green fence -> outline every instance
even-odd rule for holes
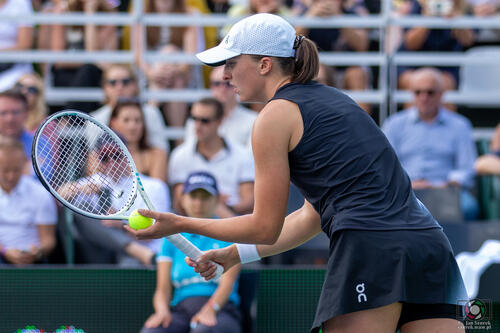
[[[52,268],[14,269],[0,269],[0,333],[20,332],[24,328],[26,332],[35,333],[34,327],[47,332],[54,332],[62,326],[72,326],[83,331],[72,331],[91,333],[118,333],[138,332],[145,320],[152,312],[152,296],[155,286],[155,271],[147,270],[91,268]],[[242,287],[253,300],[253,331],[258,333],[301,332],[308,332],[313,320],[316,305],[324,276],[324,269],[263,269],[263,270],[244,270]],[[500,332],[500,303],[495,303],[490,311],[492,328],[489,332]],[[252,291],[245,288],[255,288],[256,292],[254,297]],[[484,332],[484,330],[471,331],[468,332]],[[247,283],[250,276],[251,283]]]

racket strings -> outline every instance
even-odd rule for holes
[[[131,203],[135,196],[135,180],[128,159],[114,137],[108,134],[104,129],[85,118],[73,115],[65,115],[54,119],[46,125],[38,136],[37,155],[37,163],[39,167],[39,172],[50,186],[72,205],[84,211],[106,216],[126,209]]]

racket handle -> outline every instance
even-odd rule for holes
[[[166,239],[174,245],[178,249],[193,260],[197,260],[202,254],[202,251],[200,250],[193,244],[180,234],[175,234],[166,237]],[[215,279],[218,279],[223,273],[224,269],[220,264],[214,263],[216,266],[216,274]]]

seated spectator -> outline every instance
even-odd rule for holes
[[[191,24],[186,26],[146,26],[146,45],[149,50],[160,50],[169,45],[174,45],[180,50],[186,53],[193,54],[203,51],[206,47],[205,42],[204,31],[202,27]],[[186,0],[151,0],[146,2],[146,13],[171,14],[177,14],[200,15],[200,10],[190,6]],[[203,86],[202,70],[200,65],[191,65],[187,64],[176,64],[178,69],[188,75],[190,79],[189,83],[189,87],[194,88],[199,88]],[[145,66],[142,69],[150,76],[147,64],[141,63]],[[184,123],[172,123],[171,126],[183,126]]]
[[[241,333],[241,314],[238,308],[240,299],[237,293],[238,278],[241,266],[237,265],[223,274],[220,280],[206,281],[184,262],[185,255],[164,238],[161,252],[157,255],[157,279],[156,288],[153,298],[154,313],[147,319],[140,333],[200,333],[204,332],[233,333]],[[188,216],[199,218],[214,218],[219,195],[215,178],[211,174],[195,172],[189,175],[183,187],[182,205]],[[208,250],[228,246],[229,243],[198,235],[185,233],[182,235],[202,250]]]
[[[159,179],[166,183],[167,171],[167,154],[162,150],[158,148],[150,146],[147,140],[147,132],[144,123],[144,117],[141,105],[138,101],[132,100],[119,100],[112,111],[109,123],[110,128],[123,137],[129,151],[134,161],[139,172],[144,175]]]
[[[402,44],[398,50],[403,52],[408,51],[414,52],[417,51],[442,52],[459,52],[472,45],[475,40],[475,32],[471,29],[431,29],[424,26],[418,26],[404,30]],[[466,8],[462,0],[444,0],[440,6],[436,1],[429,1],[407,0],[410,4],[407,13],[409,15],[436,16],[445,17],[456,17],[464,15]],[[457,90],[459,70],[457,66],[451,67],[442,67],[443,86],[444,90]],[[416,67],[404,67],[398,67],[398,85],[400,89],[408,90],[411,89],[411,75]]]
[[[218,217],[226,217],[249,213],[253,210],[254,162],[250,151],[232,140],[222,137],[218,134],[218,130],[221,125],[224,111],[221,103],[213,98],[205,98],[193,104],[191,111],[191,118],[193,119],[196,136],[196,140],[186,142],[174,149],[170,158],[168,180],[173,189],[174,209],[182,213],[181,199],[184,181],[190,172],[199,171],[209,172],[215,176],[220,187],[221,196],[216,213]]]
[[[315,79],[317,82],[328,86],[336,87],[335,80],[335,69],[332,67],[325,64],[320,64],[318,73]]]
[[[403,166],[406,170],[412,182],[412,187],[417,190],[421,189],[457,186],[461,189],[460,196],[462,211],[465,219],[470,220],[478,217],[478,204],[476,199],[470,192],[474,185],[474,162],[477,155],[472,130],[472,126],[468,119],[445,108],[440,104],[444,88],[442,76],[438,70],[430,68],[423,68],[415,71],[412,76],[411,87],[414,94],[414,106],[390,116],[383,125],[383,130],[394,148]]]
[[[147,75],[150,89],[154,91],[174,89],[183,89],[188,88],[191,76],[191,74],[188,67],[180,66],[174,63],[155,63],[147,69]],[[183,127],[187,118],[188,106],[186,102],[180,101],[159,102],[151,99],[148,104],[160,110],[168,126],[172,126]],[[161,53],[169,54],[179,52],[182,50],[173,44],[168,44],[161,49]]]
[[[222,122],[219,128],[219,135],[230,140],[246,147],[251,147],[251,136],[253,124],[257,116],[257,113],[246,108],[239,104],[234,89],[229,82],[224,80],[224,67],[220,66],[213,69],[210,75],[210,91],[213,97],[223,104],[224,112]],[[195,140],[196,138],[193,119],[188,119],[186,124],[185,141]]]
[[[478,174],[487,174],[500,175],[500,122],[496,128],[490,144],[490,153],[479,156],[475,163],[475,169]]]
[[[0,92],[0,136],[2,136],[18,140],[22,142],[26,156],[31,156],[31,148],[33,140],[33,135],[26,130],[26,122],[28,118],[28,104],[26,97],[21,92],[13,90],[2,92]],[[31,162],[26,159],[24,171],[25,174],[34,174]]]
[[[298,34],[306,36],[316,43],[320,51],[337,51],[366,52],[369,48],[369,41],[368,30],[364,29],[348,28],[315,28],[299,27],[296,29]],[[310,5],[301,15],[305,17],[316,17],[321,18],[348,14],[353,15],[358,15],[363,12],[367,12],[361,3],[355,3],[345,0],[313,0]],[[338,88],[350,90],[366,90],[369,86],[369,69],[357,66],[352,66],[345,68],[337,68],[335,72],[338,77],[335,81],[338,83]],[[371,106],[368,104],[359,104],[367,113],[371,113]]]
[[[104,124],[109,124],[110,117],[114,106],[120,98],[133,98],[138,96],[138,83],[131,67],[123,64],[113,64],[106,69],[103,74],[103,82],[102,82],[105,98],[105,105],[90,114]],[[152,146],[156,147],[168,152],[167,141],[164,136],[166,127],[160,112],[157,108],[147,104],[143,105],[144,118],[148,136],[148,140]]]
[[[33,42],[33,27],[31,23],[21,21],[17,21],[0,20],[0,52],[11,51],[25,51],[31,49]],[[4,91],[11,88],[21,75],[32,72],[32,65],[28,63],[23,62],[21,63],[0,63],[0,91]],[[13,16],[17,16],[22,17],[31,15],[33,11],[30,0],[0,0],[0,15]]]
[[[39,30],[38,49],[57,51],[67,50],[102,51],[118,50],[118,40],[117,27],[113,25],[107,25],[99,26],[91,23],[84,25],[64,25],[60,24],[42,25]],[[103,63],[89,64],[71,63],[54,63],[51,68],[54,87],[99,87],[103,71],[108,65]],[[73,0],[52,0],[44,7],[43,12],[52,14],[63,15],[69,12],[77,12],[88,15],[99,13],[108,13],[117,12],[113,2],[106,0],[93,0],[89,1]],[[95,103],[83,102],[70,103],[69,107],[86,112],[90,112],[99,106]]]
[[[117,264],[121,267],[149,267],[153,265],[155,253],[159,250],[160,240],[146,241],[137,241],[122,229],[122,222],[113,220],[97,220],[78,215],[74,215],[74,222],[75,228],[79,235],[80,243],[83,252],[97,252],[93,249],[104,249],[114,254]],[[123,158],[113,158],[109,156],[110,147],[98,143],[90,153],[89,160],[98,155],[101,160],[99,168],[90,170],[88,177],[64,184],[58,189],[58,193],[66,200],[76,202],[80,200],[86,203],[91,203],[97,212],[105,214],[121,207],[115,207],[106,200],[100,200],[103,192],[111,187],[117,191],[124,185],[124,180],[120,174],[106,172],[107,168],[115,168],[116,164],[122,162]],[[140,175],[142,183],[155,208],[160,211],[169,211],[170,205],[169,194],[166,184],[158,179],[149,177],[145,175]],[[142,198],[139,194],[133,205],[125,214],[130,214],[133,210],[147,207]],[[93,258],[84,258],[90,263],[99,262],[101,258]],[[79,192],[74,191],[75,186],[79,188]],[[90,165],[89,161],[86,165]]]
[[[33,73],[29,74],[25,74],[21,76],[13,88],[18,90],[26,97],[28,104],[28,117],[26,121],[25,127],[28,132],[34,133],[43,120],[47,117],[47,106],[45,102],[44,89],[44,84],[42,79],[37,73]]]
[[[471,9],[472,14],[476,17],[481,18],[494,16],[500,14],[500,0],[467,0],[468,5]],[[479,29],[476,44],[492,44],[497,45],[500,41],[500,29]]]
[[[0,264],[11,264],[20,266],[46,262],[46,259],[53,250],[56,244],[56,233],[57,211],[55,203],[51,195],[41,184],[30,177],[23,175],[27,158],[25,154],[23,144],[19,141],[12,138],[0,137],[0,207],[1,211],[0,226]]]
[[[281,16],[288,16],[292,15],[291,10],[285,4],[284,0],[250,0],[247,2],[236,2],[231,5],[227,13],[229,17],[237,18],[241,17],[255,14],[260,13],[266,13],[275,14]],[[232,25],[226,25],[221,29],[220,34],[220,39],[222,39],[226,36],[230,29]]]

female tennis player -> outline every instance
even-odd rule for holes
[[[140,211],[143,215],[157,219],[151,228],[132,232],[139,238],[155,238],[180,232],[195,233],[226,241],[244,243],[205,253],[197,263],[188,260],[204,277],[211,278],[215,268],[203,263],[210,259],[220,263],[227,269],[238,262],[244,263],[291,249],[315,236],[322,230],[330,237],[330,253],[325,280],[317,309],[312,331],[335,332],[394,332],[400,327],[402,333],[421,332],[464,332],[463,326],[457,319],[457,301],[466,299],[465,289],[449,243],[440,226],[412,192],[410,181],[386,138],[372,119],[347,96],[335,89],[312,81],[318,71],[319,63],[316,47],[309,39],[296,35],[294,28],[282,18],[268,14],[257,14],[244,19],[235,24],[219,45],[197,55],[202,62],[212,66],[224,64],[224,77],[234,86],[242,101],[267,103],[254,124],[252,142],[255,164],[255,206],[252,214],[220,220],[194,219],[167,213]],[[302,208],[285,217],[290,179],[300,189],[306,199]]]

